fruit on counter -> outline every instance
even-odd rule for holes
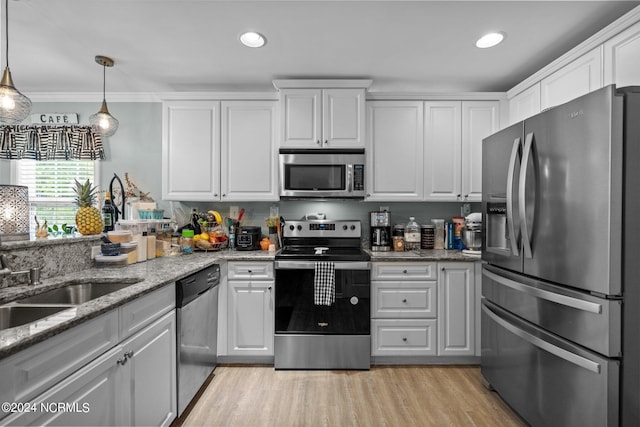
[[[95,201],[95,193],[97,188],[93,186],[87,178],[87,181],[83,184],[76,180],[73,190],[76,194],[75,203],[79,209],[76,213],[75,219],[78,232],[84,235],[92,235],[99,234],[103,231],[104,225],[101,213],[94,205]]]
[[[203,239],[201,238],[196,241],[194,238],[194,242],[195,246],[201,249],[212,249],[214,248],[212,244],[207,239]]]
[[[271,243],[270,239],[268,237],[264,237],[260,242],[260,246],[263,251],[267,251],[269,248],[269,246]]]
[[[222,224],[222,217],[218,211],[213,210],[209,210],[208,213],[214,216],[216,223],[220,225]]]

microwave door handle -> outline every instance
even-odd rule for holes
[[[353,190],[352,176],[353,174],[353,165],[349,164],[347,166],[347,192],[351,193]]]
[[[506,197],[506,217],[508,230],[510,237],[511,252],[513,256],[519,256],[519,244],[520,236],[516,232],[514,221],[514,202],[513,197],[514,175],[521,143],[521,138],[518,137],[514,140],[511,153],[508,170]]]
[[[520,172],[519,191],[519,211],[522,234],[523,248],[525,258],[532,258],[532,253],[531,236],[529,227],[526,216],[527,212],[526,200],[527,168],[532,156],[533,136],[533,132],[526,135]]]

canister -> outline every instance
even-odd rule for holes
[[[434,249],[435,237],[435,225],[421,225],[420,230],[421,230],[420,245],[420,249]]]

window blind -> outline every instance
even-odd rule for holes
[[[46,219],[49,226],[66,224],[75,225],[75,214],[77,209],[75,205],[74,178],[83,183],[88,179],[96,186],[95,179],[97,175],[96,161],[71,161],[67,160],[53,161],[38,161],[24,159],[16,162],[16,180],[18,185],[23,185],[29,187],[30,215],[30,221],[33,232],[35,227],[34,215],[42,225]]]

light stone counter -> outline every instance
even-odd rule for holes
[[[156,289],[173,284],[175,281],[211,265],[229,260],[238,261],[254,261],[258,260],[273,261],[274,255],[264,251],[246,251],[224,250],[222,251],[199,252],[159,258],[118,268],[98,268],[94,267],[45,279],[37,286],[24,285],[7,287],[0,289],[0,304],[7,304],[17,299],[60,287],[72,280],[76,283],[90,282],[96,278],[106,281],[118,282],[124,279],[140,279],[140,281],[123,289],[55,314],[37,322],[0,331],[0,359],[8,356],[118,307]]]
[[[408,262],[443,261],[467,261],[469,262],[480,261],[480,257],[465,254],[458,250],[418,250],[398,252],[391,251],[387,252],[378,252],[365,249],[365,250],[371,257],[371,262]]]

